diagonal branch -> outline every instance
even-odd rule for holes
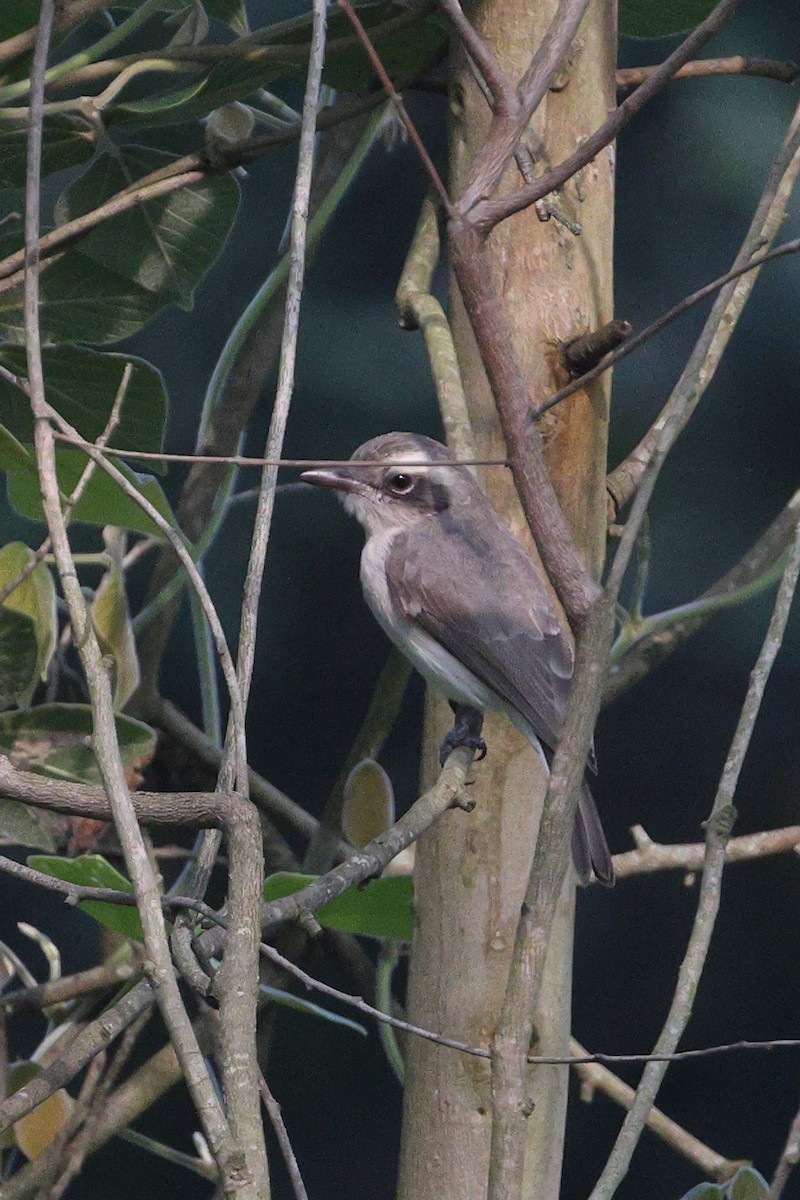
[[[551,81],[563,63],[590,0],[559,0],[558,8],[517,89],[517,102],[508,116],[495,110],[495,120],[484,148],[477,156],[462,196],[457,203],[458,212],[474,225],[481,210],[481,204],[488,200],[508,166],[533,115],[546,94]]]
[[[800,530],[799,526],[788,559],[764,641],[750,679],[737,726],[723,770],[707,825],[705,860],[696,916],[668,1015],[654,1051],[657,1055],[674,1053],[689,1020],[697,988],[704,966],[719,907],[726,845],[735,816],[733,799],[769,675],[782,642],[800,570]],[[589,1200],[610,1200],[625,1175],[668,1066],[666,1062],[650,1062],[645,1068],[633,1102],[607,1163]]]
[[[668,401],[644,438],[608,478],[608,486],[618,508],[622,507],[639,485],[655,446],[667,426],[673,426],[672,441],[676,439],[687,423],[708,386],[758,277],[758,271],[748,271],[730,283],[719,293],[699,338]],[[779,153],[772,167],[751,223],[733,265],[734,270],[747,266],[754,254],[770,244],[784,221],[787,207],[800,169],[800,104],[794,113]]]
[[[607,121],[591,135],[565,160],[513,194],[497,199],[483,199],[477,185],[459,207],[476,231],[485,236],[500,222],[520,211],[559,187],[592,161],[603,148],[609,145],[632,119],[714,35],[738,6],[742,0],[720,0],[705,21],[701,22],[675,51],[625,100],[616,108]]]

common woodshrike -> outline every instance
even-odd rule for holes
[[[469,469],[446,464],[453,458],[445,446],[424,436],[394,432],[370,440],[355,450],[349,465],[303,472],[302,480],[337,490],[346,509],[359,520],[367,533],[359,570],[365,599],[385,632],[430,684],[443,691],[451,701],[479,710],[502,710],[547,760],[556,744],[563,721],[574,663],[573,643],[536,564],[497,515]],[[615,881],[612,861],[593,798],[585,781],[579,799],[572,844],[574,865],[581,880],[587,883],[593,869],[598,881],[610,886]]]

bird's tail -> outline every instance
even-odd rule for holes
[[[572,838],[572,853],[574,865],[581,883],[585,885],[590,881],[592,870],[598,881],[605,886],[612,887],[616,879],[610,853],[597,809],[587,782],[584,780],[579,798]]]

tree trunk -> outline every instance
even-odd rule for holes
[[[481,1047],[488,1047],[503,997],[521,898],[526,885],[546,781],[537,755],[503,719],[490,717],[483,728],[490,755],[476,769],[474,813],[451,812],[419,842],[415,880],[417,926],[412,949],[408,1007],[410,1021]],[[611,316],[611,261],[613,214],[613,151],[605,151],[550,201],[583,231],[578,238],[554,219],[542,224],[532,208],[507,220],[490,237],[495,286],[502,295],[533,403],[540,402],[565,381],[558,359],[558,344],[604,324]],[[402,1200],[481,1200],[486,1194],[490,1128],[489,1066],[485,1061],[413,1038],[409,1039],[399,1194]],[[614,100],[616,16],[614,0],[592,0],[572,48],[570,60],[533,118],[531,144],[538,174],[563,158],[604,119]],[[607,409],[607,380],[571,398],[541,422],[553,481],[578,545],[595,574],[599,575],[604,548]],[[564,1067],[541,1067],[531,1072],[530,1095],[536,1106],[527,1124],[525,1197],[554,1200],[559,1191],[568,1078]],[[520,79],[556,8],[555,0],[530,5],[529,0],[488,0],[467,14],[513,83]],[[536,1018],[539,1053],[568,1053],[574,887],[569,878],[559,906]],[[505,453],[495,406],[455,284],[450,312],[479,456],[502,457]],[[451,195],[458,196],[473,158],[486,139],[489,110],[460,52],[452,81]],[[485,468],[482,481],[502,519],[533,549],[509,472]],[[435,749],[450,721],[442,700],[430,697],[427,723],[425,777],[435,770]],[[516,189],[521,179],[513,162],[500,191]]]

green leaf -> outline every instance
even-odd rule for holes
[[[12,840],[15,844],[53,852],[58,844],[52,824],[49,820],[49,814],[18,802],[0,798],[0,834]]]
[[[208,16],[224,22],[237,33],[244,35],[250,33],[244,3],[240,0],[203,0],[203,6]],[[174,12],[180,12],[189,7],[186,0],[164,0],[160,7],[163,11]],[[136,4],[131,0],[124,0],[119,4],[113,6],[126,10],[135,8]]]
[[[293,75],[305,77],[312,26],[310,14],[279,23],[260,33],[259,41],[249,48],[257,51],[258,44],[296,47],[298,57],[291,61],[277,61],[273,59],[227,59],[216,64],[189,84],[177,89],[170,88],[159,97],[107,106],[103,116],[109,123],[140,124],[147,104],[148,123],[176,123],[197,119],[224,105],[245,99],[280,78]],[[449,27],[439,13],[428,13],[385,33],[376,28],[408,15],[408,7],[397,0],[383,0],[355,6],[364,26],[373,32],[384,65],[392,77],[416,75],[435,59],[449,38]],[[344,14],[332,8],[328,20],[328,51],[323,76],[324,83],[334,88],[354,91],[368,88],[374,80],[374,71]],[[351,43],[342,48],[330,44],[346,38]]]
[[[75,885],[108,888],[129,893],[133,892],[132,884],[101,855],[87,855],[72,859],[46,855],[32,855],[26,860],[29,866],[49,876]],[[99,901],[87,900],[79,902],[78,907],[100,923],[133,940],[142,941],[144,936],[136,907]]]
[[[40,679],[45,679],[50,661],[55,650],[57,629],[55,585],[50,571],[41,561],[8,596],[4,602],[4,607],[23,614],[32,620],[37,648],[36,671]],[[11,542],[0,548],[0,591],[20,576],[22,572],[34,559],[33,551],[21,542]],[[24,704],[31,702],[29,694]]]
[[[108,352],[100,353],[85,347],[63,344],[43,349],[42,357],[47,400],[85,440],[93,442],[105,431],[127,363],[132,367],[119,414],[119,423],[107,444],[121,448],[134,448],[147,452],[161,452],[167,407],[167,398],[161,374],[149,363],[138,357]],[[33,422],[29,399],[17,388],[0,377],[0,409],[6,429],[23,443],[33,443]],[[27,378],[26,356],[22,347],[6,346],[0,349],[0,362],[21,378]],[[147,469],[160,473],[166,472],[166,464],[156,463]],[[2,460],[2,442],[0,442],[0,466],[8,468]]]
[[[4,426],[0,424],[0,469],[7,471],[21,471],[36,474],[35,464],[27,449]]]
[[[40,317],[43,339],[48,342],[87,341],[97,344],[118,340],[140,329],[157,312],[173,300],[186,309],[191,308],[195,287],[220,253],[237,213],[239,188],[229,175],[213,175],[200,182],[145,203],[102,224],[41,265]],[[113,154],[102,155],[59,199],[56,209],[60,223],[85,214],[150,173],[175,161],[175,157],[137,146],[127,146]],[[13,343],[24,344],[23,286],[21,281],[0,295],[0,334]]]
[[[651,38],[673,35],[694,27],[706,18],[715,6],[715,0],[619,0],[619,32],[632,37]]]
[[[356,846],[363,847],[393,824],[395,811],[393,787],[387,773],[375,760],[367,758],[357,763],[350,772],[344,784],[341,825],[346,838]]]
[[[352,887],[340,896],[316,911],[314,915],[321,925],[345,932],[383,938],[410,940],[413,932],[414,916],[412,879],[407,876],[373,879],[361,887]],[[263,895],[266,902],[293,894],[314,881],[318,877],[281,871],[269,877],[265,883]]]
[[[164,538],[161,530],[140,507],[135,500],[124,493],[116,482],[98,467],[94,472],[84,493],[73,510],[73,519],[100,526],[114,525],[150,536]],[[9,499],[14,508],[23,516],[40,521],[44,520],[39,489],[38,475],[29,470],[15,470],[9,473]],[[154,506],[159,513],[175,528],[176,522],[166,497],[157,481],[151,476],[137,473],[118,460],[116,467],[133,487]],[[84,452],[62,446],[55,452],[59,486],[64,497],[72,493],[88,460]]]
[[[0,753],[8,756],[13,752],[16,766],[42,775],[88,783],[100,783],[101,779],[91,747],[92,715],[90,706],[75,704],[47,704],[31,709],[0,713]],[[148,725],[117,713],[115,721],[123,763],[130,777],[134,776],[152,758],[156,743],[156,734]]]
[[[367,1029],[361,1024],[330,1010],[324,1008],[305,999],[275,988],[262,984],[259,991],[281,1005],[309,1015],[317,1016],[332,1023],[344,1026],[363,1036],[367,1036]]]
[[[146,203],[98,227],[79,243],[80,255],[161,297],[163,303],[173,299],[189,310],[195,286],[220,253],[236,214],[239,195],[238,186],[226,174]],[[66,221],[84,215],[151,172],[168,166],[175,157],[131,144],[112,154],[103,155],[70,187],[58,203],[59,219]]]
[[[18,702],[18,698],[26,695],[36,679],[38,651],[34,621],[28,615],[0,605],[0,708],[6,708],[10,705]]]
[[[42,176],[87,162],[94,154],[97,138],[96,133],[83,121],[67,115],[56,114],[45,119],[42,134]],[[24,188],[27,157],[27,123],[22,123],[17,120],[8,120],[4,112],[0,109],[0,186]]]
[[[683,1200],[723,1200],[724,1194],[724,1185],[715,1184],[704,1182],[693,1188],[680,1199]]]
[[[114,680],[114,708],[121,710],[139,685],[140,677],[136,645],[130,618],[123,574],[115,562],[106,573],[97,589],[91,608],[92,618],[102,651],[111,654],[115,662]]]
[[[243,0],[204,0],[204,6],[209,16],[221,20],[231,28],[236,33],[245,36],[250,32],[246,11]]]
[[[727,1193],[729,1200],[764,1200],[769,1191],[769,1184],[759,1172],[749,1165],[745,1165],[738,1170],[732,1181],[728,1184]]]
[[[13,1129],[4,1130],[0,1146],[6,1148],[16,1143],[29,1160],[37,1158],[63,1129],[71,1114],[75,1102],[64,1089],[59,1089],[14,1124]],[[7,1092],[12,1095],[41,1074],[43,1068],[30,1060],[12,1064],[8,1071]]]

